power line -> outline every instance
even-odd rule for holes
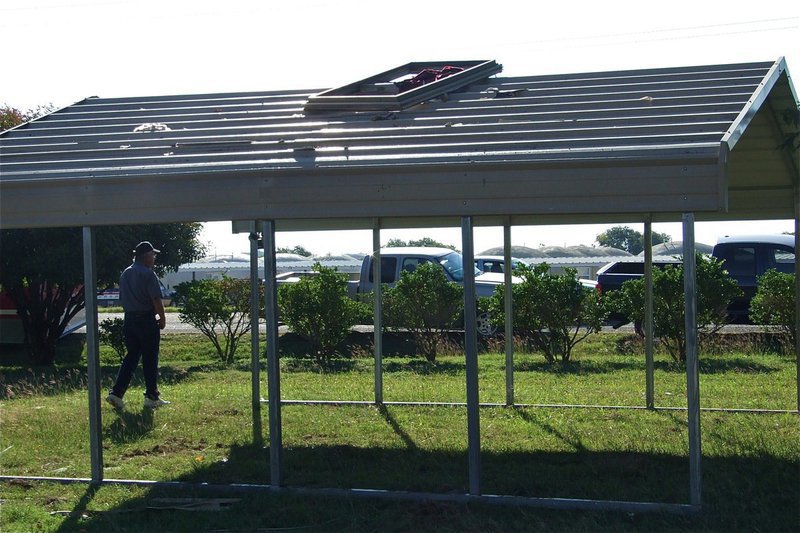
[[[714,36],[756,33],[767,31],[776,31],[800,28],[800,17],[764,19],[751,21],[669,28],[631,32],[623,32],[577,36],[568,36],[549,39],[544,39],[528,41],[517,41],[510,43],[518,45],[556,43],[567,41],[573,42],[577,40],[590,41],[598,39],[620,38],[641,36],[646,38],[619,41],[619,44],[688,38],[697,38]],[[739,30],[727,32],[705,33],[687,36],[661,37],[655,36],[659,34],[685,32],[697,30],[707,30],[717,28],[736,27],[781,22],[784,26],[765,28],[756,28],[748,30]],[[785,26],[788,22],[795,22],[790,26]]]

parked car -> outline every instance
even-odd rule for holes
[[[749,322],[749,304],[757,290],[757,279],[769,269],[773,269],[786,273],[795,273],[795,258],[794,235],[744,235],[742,236],[726,236],[719,239],[712,251],[711,256],[723,261],[723,266],[737,283],[744,294],[734,300],[728,308],[728,316],[732,322]],[[628,259],[609,263],[598,271],[597,278],[599,290],[605,293],[619,289],[625,281],[642,277],[644,269],[643,259],[638,257],[634,260]],[[680,264],[682,260],[678,257],[668,258],[660,257],[653,261],[654,268],[663,268],[668,264]],[[615,326],[625,317],[612,317]]]
[[[505,273],[505,259],[503,256],[487,255],[481,255],[474,258],[476,268],[485,273],[489,272],[496,273]],[[512,257],[511,261],[513,270],[524,264],[521,260]]]

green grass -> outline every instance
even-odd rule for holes
[[[96,531],[309,529],[314,530],[626,530],[793,531],[800,528],[800,428],[797,415],[702,412],[704,512],[691,518],[667,514],[558,511],[470,504],[419,503],[251,493],[202,493],[141,487],[66,485],[23,481],[3,482],[0,531]],[[491,494],[687,503],[688,499],[687,425],[685,411],[500,407],[481,409],[482,491]],[[174,405],[152,412],[141,408],[142,381],[139,375],[126,398],[129,408],[120,416],[102,406],[105,478],[269,484],[268,451],[253,443],[249,364],[245,356],[232,369],[219,367],[209,343],[197,335],[164,335],[162,350],[162,392]],[[376,488],[444,493],[468,491],[466,416],[464,407],[285,405],[282,410],[285,484],[292,486]],[[0,471],[4,475],[90,477],[85,367],[67,365],[43,370],[9,366],[1,368],[5,397],[0,404]],[[514,359],[517,403],[557,403],[641,406],[644,402],[644,363],[642,355],[620,354],[623,336],[603,333],[578,346],[573,363],[549,367],[539,355],[520,354]],[[739,352],[701,356],[701,405],[711,407],[793,409],[796,405],[795,361],[785,356]],[[372,400],[373,366],[369,358],[341,359],[323,367],[305,358],[282,358],[282,398]],[[461,356],[443,356],[433,365],[416,358],[394,356],[385,358],[385,401],[464,401],[464,362]],[[684,369],[659,353],[655,364],[656,405],[686,406]],[[488,353],[479,357],[481,402],[504,402],[504,355]],[[237,497],[229,510],[193,512],[153,510],[160,497]],[[118,360],[103,346],[101,356],[103,389],[111,383]],[[260,413],[266,435],[267,406]]]

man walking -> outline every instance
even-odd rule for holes
[[[157,251],[149,241],[141,241],[134,250],[134,262],[122,272],[119,283],[120,302],[124,310],[124,320],[123,333],[127,353],[122,363],[115,383],[105,400],[118,410],[124,409],[124,397],[139,361],[141,358],[146,388],[144,402],[144,407],[155,408],[171,403],[161,398],[157,387],[160,332],[165,326],[165,313],[161,298],[160,283],[153,269]]]

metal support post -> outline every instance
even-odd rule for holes
[[[800,184],[795,185],[794,196],[795,217],[794,215],[795,256],[795,349],[797,392],[797,410],[800,414],[800,269],[798,269],[798,251],[800,251]]]
[[[684,213],[683,218],[683,261],[685,312],[685,331],[687,390],[688,435],[689,443],[690,473],[690,504],[697,506],[701,506],[701,491],[702,487],[699,382],[699,370],[697,344],[696,269],[694,226],[694,213]]]
[[[476,312],[476,299],[474,265],[473,220],[471,216],[463,216],[461,222],[462,232],[463,265],[464,281],[464,317],[466,360],[466,387],[468,439],[469,479],[469,493],[473,495],[480,495],[480,424],[478,378],[477,343]]]
[[[645,337],[646,375],[646,407],[649,409],[654,409],[654,340],[653,317],[653,291],[652,260],[652,222],[649,216],[644,225],[644,254],[645,260],[644,269],[645,291],[645,315],[644,319]]]
[[[507,217],[503,226],[504,244],[504,295],[505,331],[506,405],[513,406],[515,402],[514,393],[514,354],[513,321],[512,278],[513,266],[511,260],[511,229],[510,218]]]
[[[94,231],[93,227],[85,226],[83,230],[84,288],[87,341],[88,390],[89,410],[89,422],[91,477],[92,483],[101,483],[103,478],[102,425],[101,402],[101,391],[99,351],[98,324],[96,268],[96,261]]]
[[[383,404],[383,390],[382,357],[383,353],[382,344],[382,287],[381,282],[382,276],[380,246],[380,219],[376,218],[374,222],[373,233],[373,266],[374,308],[374,389],[375,404],[379,406]]]
[[[252,221],[249,238],[250,242],[250,282],[251,300],[250,304],[251,350],[251,399],[253,426],[253,443],[258,446],[263,445],[263,434],[261,416],[260,371],[259,317],[261,299],[260,296],[260,285],[258,263],[258,221]]]
[[[278,341],[276,264],[275,251],[275,226],[274,221],[268,220],[263,222],[264,266],[267,357],[268,398],[269,414],[269,444],[270,466],[270,484],[274,486],[281,486],[282,447],[280,376]]]

